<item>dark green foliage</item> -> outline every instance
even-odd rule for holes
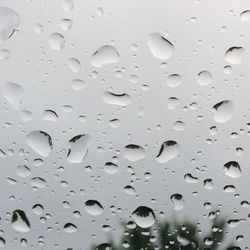
[[[174,221],[171,222],[169,221],[163,223],[158,222],[153,228],[143,229],[137,226],[136,228],[132,229],[127,229],[126,225],[121,225],[124,229],[124,235],[120,243],[117,246],[111,239],[109,242],[110,246],[112,246],[112,250],[155,250],[153,249],[162,250],[166,249],[175,250],[215,250],[219,249],[220,245],[223,241],[225,237],[226,229],[226,220],[217,217],[217,218],[213,220],[211,224],[211,228],[209,228],[208,233],[201,233],[195,223],[188,222],[181,223]],[[97,246],[93,246],[92,249],[95,250],[111,250],[111,248],[107,248],[101,249]],[[241,249],[231,245],[223,249]],[[126,247],[122,246],[125,242]]]

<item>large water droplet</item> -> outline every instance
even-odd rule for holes
[[[35,177],[31,179],[31,186],[36,188],[40,188],[41,189],[46,187],[47,183],[43,178],[39,177]]]
[[[83,161],[87,154],[90,146],[91,144],[91,136],[86,134],[83,134],[75,136],[73,138],[69,140],[68,147],[69,147],[68,151],[67,158],[70,163],[80,163]]]
[[[225,54],[225,59],[228,63],[236,65],[241,63],[243,54],[245,50],[243,47],[232,47],[228,49]]]
[[[25,165],[19,165],[18,167],[17,165],[16,171],[17,175],[23,178],[25,178],[31,175],[31,171],[30,168]]]
[[[105,165],[104,169],[106,173],[111,174],[116,174],[118,171],[118,166],[115,164],[111,162],[106,162]]]
[[[197,81],[199,85],[204,86],[206,86],[210,84],[211,82],[212,84],[213,78],[212,73],[207,70],[205,70],[200,72],[199,71]]]
[[[172,88],[178,87],[178,86],[182,84],[182,76],[178,74],[173,74],[169,76],[168,75],[167,81],[167,85]]]
[[[91,57],[91,64],[96,67],[102,67],[111,64],[118,63],[120,59],[120,56],[118,52],[115,47],[107,45],[100,47]]]
[[[80,61],[78,59],[74,58],[70,58],[68,61],[68,66],[71,71],[75,73],[79,71],[81,67]]]
[[[50,35],[49,40],[49,44],[51,49],[56,50],[60,50],[64,48],[65,44],[65,40],[64,36],[58,33],[54,33]]]
[[[225,174],[230,177],[233,178],[237,178],[241,176],[241,169],[238,163],[239,162],[234,161],[230,161],[226,163],[223,168]]]
[[[144,206],[140,206],[132,213],[132,217],[137,225],[142,228],[147,228],[152,226],[155,222],[155,216],[153,210],[151,208]]]
[[[125,145],[124,152],[124,158],[132,162],[135,162],[140,160],[144,158],[146,155],[144,148],[143,148],[140,146],[134,144],[130,144],[126,146]]]
[[[184,200],[182,195],[177,193],[172,195],[171,196],[170,198],[173,204],[173,206],[175,210],[179,210],[183,209],[184,205]]]
[[[32,208],[32,210],[34,214],[39,216],[43,213],[44,207],[40,204],[35,204]]]
[[[153,33],[149,35],[148,43],[147,41],[150,50],[153,55],[154,56],[158,59],[164,60],[170,58],[174,52],[175,49],[173,44],[170,42],[159,33]]]
[[[250,19],[250,10],[245,10],[247,11],[243,11],[240,15],[240,18],[242,22],[248,22]]]
[[[46,132],[37,130],[29,133],[26,137],[27,144],[36,152],[39,154],[44,157],[48,157],[51,151],[53,146],[51,137]]]
[[[0,7],[0,42],[4,42],[8,40],[13,34],[18,27],[20,22],[20,16],[14,10],[7,7],[2,7],[4,6]]]
[[[3,95],[8,101],[12,106],[15,109],[19,109],[20,105],[21,105],[24,92],[23,87],[20,85],[15,83],[9,82],[5,85],[5,87],[3,91]]]
[[[73,233],[77,231],[77,228],[74,224],[70,223],[66,223],[64,226],[64,231],[67,233]]]
[[[225,100],[218,103],[213,106],[213,117],[216,122],[220,123],[224,123],[228,121],[232,118],[233,114],[234,105],[232,101],[230,100]]]
[[[84,207],[86,212],[91,215],[96,216],[98,216],[102,214],[103,210],[103,208],[101,204],[96,200],[89,200],[85,202],[85,207]]]
[[[160,163],[165,163],[177,157],[179,157],[178,156],[180,152],[180,147],[178,143],[170,140],[163,143],[162,144],[158,154],[156,157],[156,160]]]
[[[11,220],[11,224],[14,229],[21,232],[26,232],[30,231],[31,228],[30,223],[24,211],[18,209],[18,210],[13,211]]]

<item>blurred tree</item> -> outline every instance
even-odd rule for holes
[[[207,234],[204,235],[201,231],[198,230],[198,225],[194,223],[189,222],[179,223],[176,221],[170,222],[168,221],[163,223],[159,221],[154,227],[145,229],[138,226],[129,229],[124,223],[122,226],[124,229],[124,233],[121,242],[117,245],[110,239],[108,243],[104,243],[97,246],[93,246],[91,250],[125,250],[123,249],[132,250],[153,250],[157,249],[162,250],[166,249],[175,250],[218,250],[225,237],[226,229],[226,219],[216,217],[216,218],[212,220],[212,224],[210,229]],[[223,249],[234,250],[240,250],[240,248],[231,244]]]

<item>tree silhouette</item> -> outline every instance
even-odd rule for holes
[[[218,250],[225,237],[227,224],[226,220],[217,216],[217,217],[212,220],[211,227],[205,235],[198,229],[198,225],[188,221],[181,223],[174,221],[158,222],[152,227],[144,229],[137,226],[132,228],[122,224],[124,231],[123,236],[119,244],[115,244],[112,239],[105,243],[92,247],[92,250],[125,250],[123,249],[132,250],[162,250],[166,249],[175,250]],[[222,249],[224,250],[240,250],[240,248],[231,244]]]

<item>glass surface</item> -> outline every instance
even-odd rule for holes
[[[29,249],[96,250],[211,249],[250,249],[249,181],[250,175],[250,116],[250,0],[220,0],[216,1],[192,0],[0,0],[0,104],[1,139],[0,144],[0,248],[11,250]]]

